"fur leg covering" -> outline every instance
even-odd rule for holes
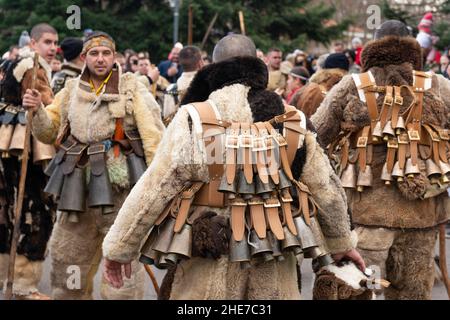
[[[22,255],[16,255],[14,275],[13,293],[17,295],[27,295],[38,291],[37,287],[41,279],[42,273],[42,269],[43,261],[32,261]],[[5,254],[0,254],[0,275],[4,285],[3,286],[5,289],[7,276],[9,261],[9,255]]]
[[[387,279],[392,284],[386,289],[385,298],[391,300],[431,300],[431,294],[434,281],[434,250],[436,242],[437,231],[433,229],[431,230],[407,231],[406,232],[398,231],[398,235],[391,249],[386,263],[387,275]]]

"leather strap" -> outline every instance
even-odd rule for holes
[[[364,172],[366,168],[367,162],[367,153],[368,139],[370,131],[370,126],[367,126],[362,129],[360,137],[358,138],[357,147],[358,153],[359,167],[362,172]]]
[[[260,136],[264,137],[266,146],[266,165],[267,171],[269,175],[272,179],[275,184],[279,185],[279,175],[278,171],[279,165],[276,159],[276,152],[274,151],[275,143],[271,134],[266,127],[264,123],[259,122],[255,124],[259,130]]]
[[[399,116],[400,110],[403,104],[403,98],[401,95],[401,87],[397,86],[394,86],[394,104],[393,106],[391,119],[392,123],[392,128],[395,130],[397,127]]]
[[[266,233],[267,227],[264,212],[264,202],[261,197],[255,196],[248,203],[248,204],[250,208],[250,212],[252,224],[259,238],[262,239],[266,238]]]
[[[92,144],[88,147],[87,152],[87,154],[89,158],[91,173],[96,176],[100,176],[101,175],[105,172],[106,168],[106,148],[104,144],[100,142],[101,143]]]
[[[195,195],[205,183],[201,182],[194,182],[189,188],[181,193],[181,200],[174,228],[174,232],[179,233],[186,222]]]
[[[270,228],[273,233],[278,240],[284,240],[285,236],[279,214],[279,208],[281,207],[281,203],[276,195],[272,194],[270,198],[265,200],[264,205],[266,217]]]
[[[244,239],[245,223],[245,215],[247,204],[248,203],[241,198],[235,198],[231,203],[231,214],[230,219],[232,231],[233,236],[236,241],[240,241]]]
[[[392,173],[395,161],[395,159],[396,153],[399,148],[398,140],[395,138],[390,138],[388,141],[387,148],[388,146],[386,159],[387,167],[387,171],[390,173]]]
[[[253,168],[252,161],[253,137],[250,128],[250,124],[246,123],[241,123],[241,131],[239,143],[239,151],[242,155],[244,176],[248,184],[253,183]]]
[[[284,137],[278,132],[277,132],[269,122],[266,122],[266,128],[270,131],[268,132],[273,132],[275,141],[278,146],[281,162],[282,167],[287,177],[291,180],[293,180],[292,170],[291,172],[290,164],[287,153],[287,145],[288,145]]]
[[[280,196],[283,215],[283,224],[286,224],[288,228],[292,234],[296,235],[298,234],[295,225],[293,218],[291,203],[293,199],[289,191],[289,189],[285,189],[281,191],[280,192]]]
[[[232,184],[234,181],[236,173],[236,161],[237,151],[239,147],[239,139],[240,123],[232,123],[230,127],[228,128],[226,138],[226,169],[225,167],[226,173],[226,177],[228,184]]]
[[[265,184],[269,183],[268,173],[266,166],[266,155],[265,157],[266,149],[265,141],[264,137],[260,136],[259,131],[256,125],[252,123],[251,127],[251,131],[253,136],[253,147],[252,151],[255,158],[254,164],[255,162],[256,171],[261,181]]]
[[[407,150],[408,149],[409,141],[408,134],[406,133],[402,133],[397,137],[398,141],[399,148],[398,151],[398,159],[399,167],[402,171],[405,167]]]
[[[88,145],[80,143],[74,146],[69,150],[66,152],[66,156],[65,160],[61,165],[62,170],[65,176],[71,174],[80,160],[85,150],[87,149]]]
[[[376,97],[375,92],[367,90],[368,88],[376,86],[376,85],[370,78],[370,76],[368,72],[367,73],[363,73],[359,75],[360,80],[361,84],[358,89],[363,89],[366,100],[369,116],[371,120],[371,129],[373,130],[375,125],[378,118],[378,113]]]

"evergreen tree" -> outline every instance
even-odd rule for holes
[[[82,30],[88,28],[105,31],[113,36],[117,43],[119,52],[129,48],[139,51],[149,51],[153,63],[165,59],[172,45],[173,23],[173,14],[167,0],[83,0],[79,1],[69,0],[42,0],[38,2],[33,0],[0,0],[0,52],[5,52],[10,45],[17,43],[20,33],[24,30],[30,30],[33,25],[42,22],[48,22],[57,29],[61,40],[67,36],[82,36]],[[322,43],[328,43],[341,36],[350,21],[346,20],[339,23],[330,23],[334,14],[334,8],[311,0],[233,0],[229,1],[213,0],[183,0],[180,10],[180,41],[187,43],[188,6],[192,5],[194,14],[193,43],[199,46],[213,16],[217,13],[218,18],[204,48],[210,52],[217,40],[231,32],[240,33],[238,11],[243,10],[247,35],[253,38],[258,47],[264,50],[276,45],[285,51],[303,47],[307,40],[315,40]],[[69,30],[66,25],[66,21],[69,16],[66,12],[67,7],[74,4],[81,8],[81,30]]]

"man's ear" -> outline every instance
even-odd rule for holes
[[[33,37],[30,42],[30,48],[34,50],[32,51],[35,51],[37,43],[37,42]]]
[[[87,54],[84,53],[80,54],[80,60],[83,62],[87,61],[86,60],[86,55]]]

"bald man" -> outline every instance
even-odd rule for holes
[[[141,246],[167,204],[182,191],[185,186],[193,183],[210,181],[207,152],[203,144],[203,134],[198,135],[201,124],[195,119],[194,103],[205,101],[202,106],[213,112],[209,116],[210,123],[249,123],[267,121],[285,112],[285,107],[277,94],[266,90],[268,78],[267,67],[256,55],[256,48],[252,40],[242,35],[231,35],[218,42],[213,54],[214,63],[205,67],[197,73],[181,103],[180,109],[167,129],[153,162],[131,192],[103,243],[103,253],[107,260],[105,271],[111,284],[120,288],[123,284],[123,271],[129,272],[130,262],[140,255]],[[219,193],[212,184],[206,184],[206,198],[200,200],[198,192],[192,202],[192,212],[182,230],[189,230],[192,224],[192,258],[179,260],[176,269],[172,268],[162,287],[160,298],[181,299],[300,299],[297,280],[296,257],[293,252],[286,252],[282,261],[277,259],[253,264],[243,270],[230,253],[229,244],[233,237],[230,225],[231,206],[227,203],[219,204],[216,197]],[[346,258],[357,261],[363,269],[364,262],[354,248],[343,188],[335,183],[338,179],[333,173],[326,157],[311,132],[305,132],[304,146],[297,150],[296,159],[292,164],[295,180],[301,179],[310,189],[323,212],[318,217],[325,237],[324,241],[337,261]],[[142,258],[141,262],[154,263],[161,268],[170,264],[164,255],[152,260]],[[162,239],[163,235],[170,235],[173,229],[169,227],[168,232],[155,232],[157,242],[169,246],[169,239]],[[167,224],[172,220],[170,215],[160,221]],[[241,243],[248,245],[246,237]],[[181,206],[178,211],[181,217]]]

